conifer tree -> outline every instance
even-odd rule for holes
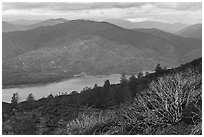
[[[161,72],[162,70],[162,68],[160,64],[158,64],[155,68],[155,72]]]
[[[105,88],[109,88],[110,87],[110,83],[109,80],[106,80],[104,83],[103,87]]]
[[[32,93],[30,93],[27,98],[26,101],[31,102],[31,101],[35,101],[35,99]]]
[[[138,73],[138,78],[139,78],[143,77],[143,73],[141,72]]]
[[[127,81],[126,74],[124,73],[121,74],[120,83],[123,84],[127,84],[128,80]]]
[[[19,102],[19,94],[17,92],[13,94],[11,102],[12,106],[15,107]]]
[[[133,74],[132,74],[129,79],[129,81],[130,83],[135,81],[136,79],[135,75]]]

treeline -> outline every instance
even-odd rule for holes
[[[118,84],[110,84],[109,80],[105,81],[103,86],[101,87],[96,84],[95,84],[93,88],[86,87],[79,93],[76,91],[71,92],[69,95],[65,94],[54,96],[51,93],[47,98],[43,98],[36,101],[34,101],[34,97],[30,93],[27,99],[27,101],[20,103],[24,106],[27,106],[22,104],[26,104],[29,102],[30,105],[32,101],[32,105],[28,106],[31,107],[38,107],[39,105],[46,104],[57,104],[81,106],[88,106],[96,108],[103,109],[110,107],[116,106],[120,104],[130,100],[136,96],[136,95],[142,91],[143,91],[148,88],[149,83],[161,76],[176,73],[180,71],[184,71],[186,69],[196,69],[201,72],[202,71],[201,62],[201,58],[198,59],[191,62],[173,69],[170,69],[162,68],[159,63],[155,68],[155,73],[148,73],[148,72],[144,75],[140,72],[137,76],[133,75],[129,77],[129,79],[128,80],[124,72],[121,76],[120,83]],[[15,107],[17,101],[12,101]],[[12,100],[14,100],[17,93],[13,96]]]

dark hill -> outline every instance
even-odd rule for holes
[[[195,38],[185,38],[181,36],[178,36],[174,34],[163,31],[158,29],[152,28],[140,28],[136,29],[133,29],[133,30],[142,32],[156,36],[165,40],[174,45],[175,49],[175,51],[178,55],[182,55],[180,57],[180,61],[183,62],[183,61],[186,62],[187,60],[191,60],[202,56],[202,45],[201,47],[202,40]],[[187,50],[188,51],[190,52],[185,55],[186,56],[183,56]]]
[[[202,24],[195,24],[190,26],[189,26],[177,32],[176,34],[180,36],[187,37],[197,38],[202,39]]]
[[[3,81],[4,85],[20,84],[24,83],[40,83],[41,81],[45,82],[51,80],[58,80],[71,77],[75,74],[83,72],[90,74],[101,74],[120,73],[124,72],[129,73],[136,73],[139,71],[147,70],[151,69],[159,63],[164,66],[171,67],[177,65],[181,59],[185,61],[189,59],[182,59],[197,47],[201,46],[199,42],[193,42],[194,46],[180,45],[184,50],[177,50],[179,45],[176,45],[162,38],[158,37],[142,32],[125,29],[106,22],[98,22],[83,20],[74,20],[68,22],[62,23],[52,26],[41,27],[26,31],[20,31],[4,33],[2,37],[3,39]]]

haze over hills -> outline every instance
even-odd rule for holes
[[[29,28],[35,28],[43,26],[51,26],[61,23],[67,22],[69,20],[62,18],[59,18],[55,19],[50,19],[39,22],[31,25]]]
[[[6,22],[2,22],[2,32],[7,32],[14,31],[23,30],[27,30],[27,26],[25,25],[17,25]]]
[[[42,21],[40,20],[31,20],[21,19],[17,19],[19,20],[8,21],[4,21],[6,22],[17,25],[31,25]]]
[[[181,30],[187,26],[186,24],[176,23],[173,24],[156,21],[148,21],[136,22],[132,22],[127,20],[117,19],[111,19],[109,20],[105,20],[108,22],[116,25],[127,29],[142,28],[155,28],[160,29],[164,31],[174,33],[179,31],[180,30]],[[25,30],[33,29],[42,26],[55,25],[59,23],[62,23],[68,21],[67,19],[62,18],[59,18],[55,19],[50,19],[42,21],[36,20],[23,20],[25,19],[8,22],[4,21],[2,24],[3,32],[8,32],[12,31]],[[7,27],[8,25],[9,23],[9,27]]]
[[[146,21],[136,22],[132,22],[127,20],[117,19],[111,19],[109,20],[105,20],[108,22],[124,28],[130,29],[141,28],[155,28],[160,29],[164,31],[174,33],[186,27],[187,26],[186,24],[178,23],[167,23],[156,21]]]
[[[29,25],[22,25],[12,24],[7,22],[3,22],[2,24],[2,28],[3,32],[19,31],[20,30],[28,30],[36,28],[43,26],[50,26],[55,25],[59,23],[63,23],[67,21],[69,21],[63,18],[58,18],[56,19],[50,19],[42,21]],[[23,20],[19,20],[22,22],[23,22]],[[24,24],[26,24],[25,22]]]
[[[183,50],[179,50],[179,44],[175,44],[162,38],[139,31],[135,31],[122,28],[106,22],[98,22],[83,20],[74,20],[52,26],[40,27],[32,30],[3,33],[2,39],[3,61],[3,85],[12,85],[32,82],[33,83],[39,83],[42,81],[48,81],[52,79],[59,80],[71,77],[76,74],[83,72],[94,75],[101,74],[109,74],[125,72],[131,74],[146,70],[152,70],[159,62],[162,66],[171,67],[180,64],[180,60],[185,61],[189,59],[184,57],[196,49],[201,47],[201,40],[193,39],[189,40],[189,45],[186,44],[182,45]],[[175,36],[177,39],[181,38],[181,40],[188,41],[188,40],[177,36]],[[195,45],[190,46],[190,42]]]
[[[181,30],[176,33],[177,34],[180,36],[187,37],[197,38],[202,39],[202,24],[193,24],[195,25],[191,25]]]

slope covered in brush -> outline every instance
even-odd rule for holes
[[[132,76],[129,80],[125,79],[124,74],[121,78],[121,83],[112,85],[107,81],[105,82],[103,87],[94,86],[94,88],[86,88],[79,93],[75,91],[68,95],[53,96],[49,95],[48,97],[37,100],[29,100],[16,105],[3,103],[3,134],[79,134],[133,134],[152,135],[165,134],[202,134],[202,59],[198,59],[173,69],[163,70],[137,78]]]

